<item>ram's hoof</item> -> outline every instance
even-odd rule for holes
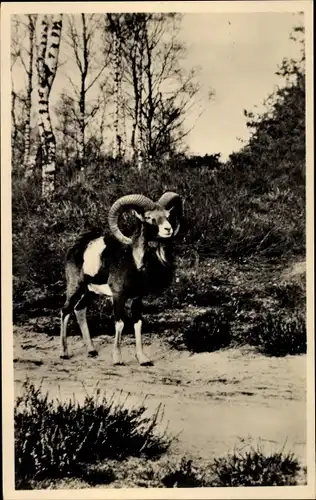
[[[93,358],[98,356],[98,352],[94,349],[88,352],[88,357],[93,357]]]
[[[113,354],[113,365],[115,365],[119,366],[124,365],[124,364],[121,353],[120,351],[115,351]]]
[[[154,364],[150,359],[145,356],[139,357],[136,356],[136,357],[138,361],[140,366],[153,366]]]
[[[151,361],[150,360],[146,361],[140,362],[140,366],[154,366],[154,363]]]
[[[69,354],[67,353],[60,353],[60,357],[61,359],[65,359],[65,360],[69,359]]]

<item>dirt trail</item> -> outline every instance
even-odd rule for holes
[[[130,393],[127,404],[140,403],[146,395],[147,410],[154,412],[160,402],[165,406],[163,422],[169,421],[168,428],[172,434],[179,434],[178,440],[173,444],[172,453],[206,459],[224,454],[243,441],[255,443],[260,441],[265,450],[279,450],[285,443],[285,449],[293,452],[306,464],[306,383],[305,379],[306,365],[306,356],[288,356],[284,358],[269,358],[254,353],[249,349],[232,349],[193,355],[172,349],[157,336],[145,337],[145,350],[154,362],[153,367],[139,367],[134,356],[134,346],[131,338],[124,338],[123,348],[124,366],[113,366],[111,362],[112,338],[104,335],[94,339],[99,355],[96,359],[87,358],[81,337],[69,337],[69,349],[72,357],[68,360],[60,360],[58,338],[36,333],[21,327],[16,327],[14,337],[15,347],[15,378],[16,396],[20,391],[21,385],[27,376],[36,384],[42,383],[43,390],[49,389],[51,397],[70,398],[74,393],[77,400],[82,400],[86,394],[83,385],[91,393],[98,381],[100,388],[110,395],[123,395]]]

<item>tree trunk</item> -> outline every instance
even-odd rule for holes
[[[11,135],[11,142],[12,160],[12,164],[15,165],[16,152],[17,140],[17,133],[18,135],[16,116],[16,102],[17,96],[14,90],[12,90],[11,93],[11,120],[12,124]]]
[[[85,87],[84,80],[82,77],[79,105],[79,128],[80,134],[78,144],[78,156],[79,176],[82,181],[84,177],[84,169],[85,147]]]
[[[62,26],[62,14],[52,15],[52,24],[50,32],[48,34],[48,16],[44,15],[41,21],[40,38],[37,47],[38,52],[37,57],[38,85],[38,109],[39,121],[38,125],[43,155],[42,176],[42,193],[44,197],[48,197],[54,192],[55,186],[56,158],[56,142],[52,127],[49,110],[49,97],[52,85],[56,74],[59,50]]]
[[[138,49],[138,76],[139,88],[138,117],[137,121],[138,125],[137,160],[137,167],[140,173],[142,169],[143,163],[143,125],[142,127],[143,117],[142,103],[143,97],[143,39],[143,35],[142,31],[139,38]]]
[[[28,15],[28,29],[30,49],[29,54],[29,64],[27,72],[28,84],[27,88],[26,105],[26,114],[24,136],[24,150],[23,163],[25,175],[25,178],[32,177],[35,164],[35,158],[33,159],[30,154],[30,145],[31,123],[32,98],[33,82],[33,68],[34,48],[35,26],[35,21],[32,16],[33,15]]]
[[[138,39],[136,29],[135,34],[134,41],[132,49],[131,58],[132,68],[132,75],[134,95],[134,110],[132,130],[131,139],[131,145],[132,153],[135,160],[137,156],[137,136],[138,110],[138,98],[139,100],[138,88],[137,61],[138,61],[137,57],[137,53]]]
[[[145,31],[144,38],[145,36],[146,58],[146,64],[145,69],[147,88],[148,96],[147,103],[146,118],[147,148],[146,147],[148,160],[151,160],[153,156],[153,130],[152,132],[153,125],[153,121],[155,112],[155,108],[153,92],[153,86],[152,63],[152,57],[150,44],[149,42],[147,26],[145,26]]]
[[[114,132],[115,134],[113,148],[113,158],[122,158],[122,137],[121,130],[120,109],[122,105],[121,81],[122,77],[122,69],[121,38],[119,22],[116,29],[113,33],[113,41],[114,63],[114,104],[115,108],[114,113],[115,113],[114,120]]]
[[[84,164],[85,160],[85,132],[86,104],[86,80],[88,72],[88,41],[87,34],[86,19],[85,14],[81,14],[82,26],[83,33],[82,37],[83,47],[83,65],[81,68],[81,86],[80,90],[79,111],[79,122],[80,134],[78,146],[78,150],[79,174],[81,181],[83,181],[85,172]]]

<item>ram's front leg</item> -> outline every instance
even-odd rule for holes
[[[132,306],[132,318],[135,335],[136,349],[136,357],[138,361],[141,366],[152,366],[153,364],[151,360],[144,354],[142,344],[142,303],[141,299],[134,299]]]
[[[115,335],[113,351],[113,365],[123,365],[122,355],[121,350],[121,343],[122,333],[124,326],[124,315],[125,299],[122,297],[115,297],[114,295],[113,300],[114,319],[115,329]]]

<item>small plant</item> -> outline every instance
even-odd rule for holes
[[[257,346],[260,352],[272,356],[284,356],[288,354],[293,355],[306,353],[306,322],[304,316],[297,312],[291,313],[283,310],[276,312],[269,312],[260,317],[259,323],[250,331],[248,340],[250,344]]]
[[[212,467],[212,471],[214,475],[213,486],[223,487],[250,486],[289,486],[297,484],[297,478],[301,468],[297,460],[293,454],[286,454],[282,452],[284,451],[271,453],[270,455],[265,455],[259,446],[257,449],[251,448],[248,450],[235,452],[224,457],[214,459]]]
[[[305,305],[306,297],[306,293],[304,289],[299,285],[295,283],[282,283],[271,286],[269,290],[272,296],[276,298],[279,302],[281,308],[285,308],[294,309],[301,305],[303,309]]]
[[[168,449],[172,439],[164,433],[156,433],[156,428],[161,412],[160,405],[152,417],[145,417],[146,407],[142,405],[136,408],[126,408],[123,403],[114,403],[113,399],[100,398],[99,389],[94,396],[86,396],[83,405],[71,400],[65,402],[48,400],[48,393],[44,394],[27,380],[24,384],[22,396],[17,399],[14,416],[15,426],[15,470],[17,486],[26,484],[29,479],[39,480],[48,478],[77,477],[81,475],[84,465],[94,463],[108,458],[121,460],[130,456],[141,456],[149,458],[158,457]]]
[[[183,335],[183,340],[186,347],[189,350],[196,353],[203,352],[212,352],[221,348],[229,345],[230,341],[230,322],[223,312],[209,311],[196,317],[191,324],[185,331]]]
[[[207,484],[204,471],[198,467],[194,466],[192,460],[183,457],[179,463],[177,464],[168,463],[162,475],[160,480],[164,487],[173,488],[185,488],[200,487],[207,486]]]

